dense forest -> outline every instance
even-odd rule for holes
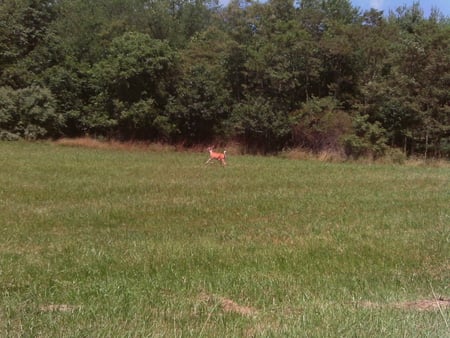
[[[266,2],[233,0],[226,6],[214,0],[0,0],[0,139],[29,139],[89,136],[125,140],[143,140],[192,145],[212,143],[239,142],[247,151],[266,153],[293,147],[301,147],[314,152],[337,151],[354,158],[362,156],[380,157],[393,149],[407,155],[448,158],[450,154],[450,19],[435,9],[427,18],[418,3],[386,13],[372,9],[364,12],[346,0],[270,0]]]

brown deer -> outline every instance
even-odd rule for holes
[[[204,163],[206,164],[210,163],[212,160],[216,160],[220,162],[224,167],[226,164],[226,150],[222,153],[218,153],[213,151],[213,147],[208,147],[207,149],[209,152],[209,159]]]

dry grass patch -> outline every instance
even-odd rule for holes
[[[134,151],[138,150],[143,151],[151,151],[158,152],[169,151],[173,151],[175,148],[171,146],[159,143],[140,142],[136,141],[128,142],[123,142],[112,140],[100,140],[87,137],[82,137],[78,138],[63,138],[54,142],[58,145],[74,147],[78,147],[96,149],[110,149],[128,151]]]
[[[309,151],[301,148],[293,148],[295,149],[290,149],[283,152],[281,155],[284,158],[296,160],[310,160],[315,158],[316,156]]]
[[[428,159],[415,157],[411,157],[406,160],[405,163],[407,166],[416,167],[426,167],[445,168],[450,168],[450,161],[445,159]]]
[[[64,304],[51,304],[47,305],[41,305],[38,309],[42,312],[72,312],[77,311],[81,309],[81,306]]]
[[[222,297],[220,297],[219,300],[222,308],[224,312],[230,312],[239,314],[245,316],[252,316],[257,314],[257,312],[255,308],[240,305],[233,301],[233,300]]]
[[[410,301],[390,303],[385,305],[378,303],[368,301],[364,301],[359,303],[363,308],[375,308],[390,307],[398,309],[407,310],[427,311],[444,310],[450,308],[450,299],[439,297],[441,298],[435,299],[427,299],[414,301]]]
[[[257,315],[258,311],[254,308],[249,306],[243,306],[228,298],[223,297],[215,295],[210,295],[203,292],[199,297],[200,302],[208,304],[212,304],[221,308],[223,312],[230,313],[235,313],[244,316],[249,317]]]
[[[330,150],[324,150],[317,153],[307,150],[300,148],[295,148],[282,152],[281,156],[288,159],[301,160],[317,160],[323,162],[328,162],[339,163],[344,162],[347,160],[344,154],[338,151]]]
[[[392,304],[394,307],[400,309],[412,310],[425,311],[441,310],[445,309],[450,308],[450,299],[439,298],[434,300],[422,300],[407,302],[401,302]]]

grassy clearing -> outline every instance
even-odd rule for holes
[[[192,153],[126,151],[119,149],[74,148],[51,144],[20,143],[0,143],[0,336],[312,336],[323,337],[346,336],[418,336],[443,337],[449,333],[450,309],[447,301],[450,297],[450,170],[446,168],[345,164],[290,160],[266,157],[230,156],[227,168],[203,164],[208,154]],[[413,305],[420,301],[431,301],[429,309]]]

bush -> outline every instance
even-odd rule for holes
[[[338,107],[338,103],[333,97],[326,97],[324,98],[313,98],[304,104],[300,110],[296,112],[296,122],[293,128],[293,138],[295,145],[312,149],[315,153],[323,151],[340,152],[342,148],[341,143],[342,136],[347,134],[351,129],[351,119],[349,115]]]
[[[16,141],[20,140],[20,136],[17,135],[4,130],[0,130],[0,140],[3,141]]]
[[[240,103],[234,106],[232,119],[234,123],[235,130],[238,137],[242,138],[249,150],[253,152],[261,151],[265,153],[277,151],[281,150],[285,144],[291,132],[291,121],[288,115],[282,111],[276,110],[273,104],[269,100],[259,97],[255,99]]]
[[[7,130],[12,131],[14,124],[14,116],[17,110],[16,103],[16,91],[9,87],[0,87],[0,129],[3,129],[2,132]]]
[[[354,133],[344,137],[343,139],[344,149],[347,156],[356,159],[362,156],[372,157],[374,159],[382,157],[388,148],[386,144],[387,141],[386,132],[381,126],[380,122],[369,123],[367,114],[355,117],[353,121]]]
[[[404,152],[397,148],[389,148],[386,152],[385,156],[388,161],[395,164],[403,164],[406,162],[407,158],[406,154]]]
[[[59,131],[64,124],[63,117],[55,112],[55,101],[50,91],[46,88],[35,86],[31,86],[23,89],[15,90],[9,87],[4,87],[0,88],[0,128],[9,133],[32,140],[45,137],[50,137],[59,135]]]
[[[120,104],[117,105],[120,110],[118,125],[119,130],[122,135],[138,139],[168,139],[174,128],[170,122],[168,117],[158,110],[153,99],[149,99],[145,100],[142,100],[133,104],[127,109],[120,109]]]

